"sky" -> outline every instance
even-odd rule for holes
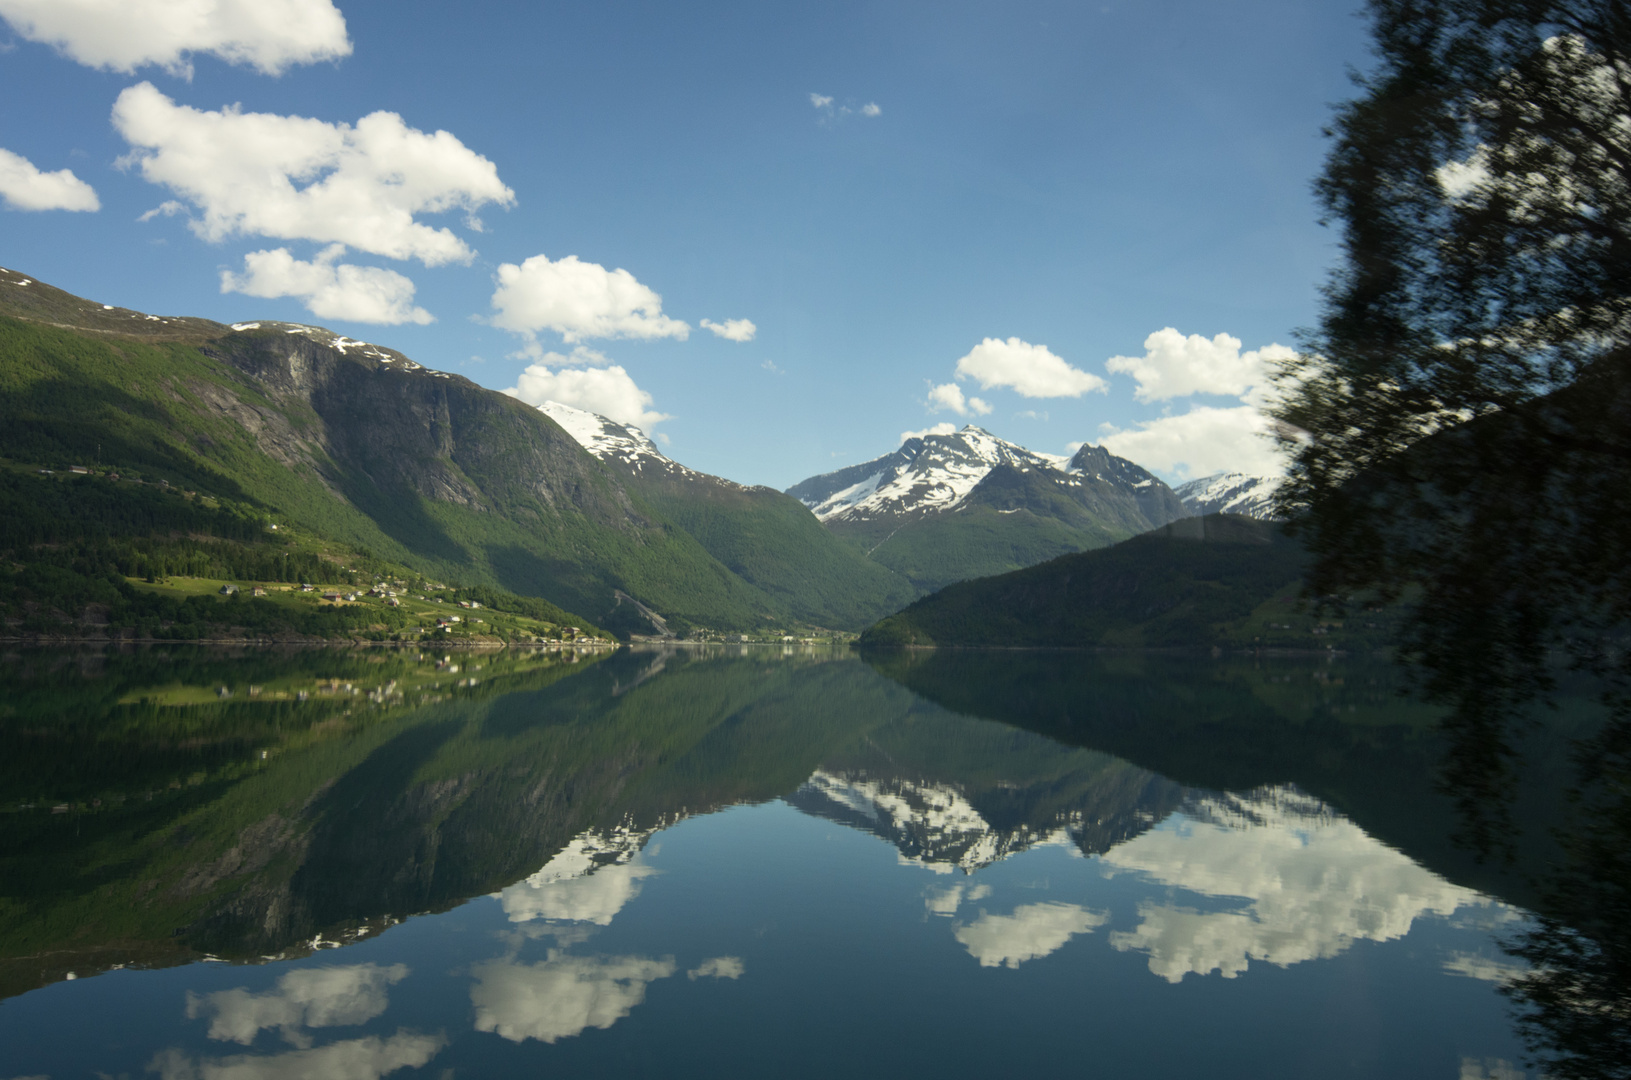
[[[1350,5],[1297,2],[821,2],[432,3],[409,0],[0,0],[0,264],[96,301],[158,314],[319,324],[535,403],[551,398],[646,428],[673,459],[705,472],[778,488],[893,451],[907,433],[973,424],[1039,452],[1099,443],[1174,482],[1224,471],[1271,473],[1277,466],[1261,417],[1268,368],[1318,316],[1319,289],[1338,253],[1310,192],[1327,147],[1321,129],[1369,59],[1366,24]]]

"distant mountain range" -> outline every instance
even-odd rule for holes
[[[854,543],[875,561],[901,574],[920,590],[931,591],[951,583],[1021,568],[1062,554],[1105,546],[1192,513],[1166,484],[1142,468],[1099,447],[1084,445],[1071,458],[1035,453],[971,425],[957,432],[908,438],[895,452],[839,471],[810,478],[787,490],[836,534]]]
[[[221,500],[221,512],[286,523],[321,539],[340,562],[374,557],[444,580],[544,598],[591,623],[624,635],[795,626],[858,630],[927,592],[951,583],[1026,567],[1063,554],[1102,547],[1203,510],[1220,497],[1247,514],[1262,501],[1260,480],[1222,476],[1183,497],[1144,469],[1092,445],[1067,458],[1033,452],[972,426],[954,434],[917,437],[871,462],[806,480],[785,493],[702,474],[670,460],[641,430],[553,402],[539,409],[450,373],[429,369],[396,351],[312,326],[268,321],[235,323],[155,316],[86,300],[14,271],[0,269],[0,465],[9,470],[5,498],[28,498],[18,478],[87,464]],[[137,513],[114,509],[120,524],[84,523],[90,534],[152,540],[161,526]]]

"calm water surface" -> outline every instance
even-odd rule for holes
[[[1526,1073],[1499,985],[1515,968],[1498,941],[1527,920],[1523,887],[1472,861],[1448,841],[1455,822],[1434,789],[1432,716],[1399,700],[1390,669],[1354,662],[1248,662],[970,654],[864,662],[849,655],[740,649],[582,655],[154,651],[121,655],[21,652],[0,660],[0,1078],[26,1077],[945,1076],[1014,1075],[1514,1078]]]

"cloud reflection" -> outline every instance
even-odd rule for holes
[[[387,1006],[387,989],[407,976],[409,969],[401,963],[385,967],[372,964],[297,969],[280,977],[274,990],[256,994],[241,987],[200,996],[188,992],[186,1011],[188,1019],[210,1016],[209,1038],[249,1045],[263,1028],[278,1028],[289,1044],[304,1048],[311,1046],[311,1037],[299,1029],[362,1024],[382,1014]]]
[[[1005,966],[1016,969],[1023,962],[1048,955],[1059,949],[1073,936],[1088,932],[1106,922],[1109,914],[1089,910],[1076,905],[1057,902],[1045,902],[1017,907],[1011,915],[993,915],[982,913],[978,920],[955,929],[954,936],[983,967]]]
[[[635,956],[613,957],[578,957],[551,950],[546,960],[529,965],[506,959],[478,965],[472,970],[477,980],[470,992],[476,1011],[475,1030],[494,1033],[513,1042],[535,1039],[547,1043],[578,1035],[589,1027],[608,1029],[643,1001],[648,983],[673,975],[676,969],[672,956],[659,960]]]
[[[618,829],[604,834],[592,829],[580,835],[536,873],[502,890],[497,896],[511,923],[540,919],[575,921],[607,926],[623,907],[639,894],[642,879],[659,872],[640,861],[640,848],[652,833]]]
[[[1283,966],[1338,955],[1358,939],[1385,941],[1405,936],[1418,916],[1451,914],[1462,906],[1492,903],[1476,891],[1456,886],[1368,836],[1357,826],[1298,792],[1277,788],[1252,797],[1220,797],[1203,801],[1176,827],[1153,830],[1111,849],[1102,858],[1111,866],[1142,872],[1159,882],[1206,896],[1248,900],[1243,911],[1202,911],[1183,905],[1146,903],[1139,905],[1140,924],[1132,931],[1110,934],[1110,944],[1118,950],[1147,952],[1151,972],[1177,983],[1187,974],[1217,971],[1229,979],[1246,970],[1251,959]]]
[[[163,1050],[149,1063],[147,1071],[158,1073],[162,1080],[375,1080],[399,1069],[421,1067],[430,1061],[446,1043],[445,1037],[402,1031],[386,1039],[375,1037],[342,1041],[314,1049],[300,1049],[269,1056],[244,1055],[215,1059],[195,1059],[178,1049]]]

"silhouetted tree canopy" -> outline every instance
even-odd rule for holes
[[[1475,843],[1499,847],[1524,715],[1550,690],[1562,659],[1602,681],[1610,720],[1581,751],[1580,830],[1563,841],[1572,858],[1553,878],[1542,927],[1516,944],[1537,966],[1511,990],[1526,1007],[1524,1025],[1549,1076],[1631,1076],[1631,714],[1624,688],[1631,683],[1631,256],[1631,9],[1624,0],[1372,0],[1376,63],[1331,125],[1332,150],[1316,189],[1331,224],[1341,228],[1343,259],[1326,288],[1322,319],[1278,377],[1293,469],[1281,497],[1315,556],[1311,586],[1322,595],[1344,596],[1367,586],[1409,595],[1415,608],[1405,644],[1432,695],[1451,706],[1446,784],[1461,801]]]

